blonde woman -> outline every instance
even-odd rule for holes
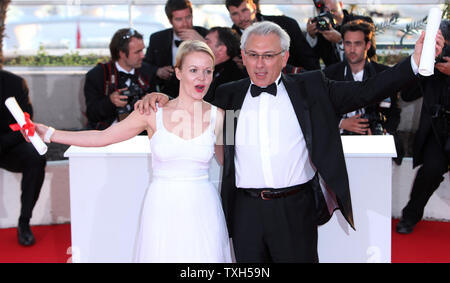
[[[205,43],[198,41],[184,41],[177,53],[175,71],[180,83],[179,96],[166,104],[156,112],[144,115],[135,110],[124,120],[102,131],[90,131],[72,132],[55,130],[52,135],[53,128],[40,124],[35,125],[40,136],[50,138],[51,142],[88,147],[100,147],[126,140],[135,136],[144,130],[148,131],[152,154],[153,177],[143,203],[140,228],[136,245],[135,260],[139,262],[231,262],[228,233],[218,191],[208,180],[208,169],[215,150],[219,163],[222,159],[223,151],[219,145],[215,145],[222,132],[224,111],[203,101],[203,97],[207,92],[212,79],[215,58],[212,52]]]

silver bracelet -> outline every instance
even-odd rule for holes
[[[56,130],[52,127],[48,127],[48,129],[44,137],[44,142],[47,143],[51,143],[51,138],[55,131]]]

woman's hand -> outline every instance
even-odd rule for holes
[[[44,140],[45,135],[47,132],[49,128],[49,127],[43,124],[38,123],[34,123],[35,127],[35,134],[38,134],[41,139]],[[21,129],[20,131],[27,142],[30,142],[28,135],[26,134],[26,130]]]

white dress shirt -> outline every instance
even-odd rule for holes
[[[181,40],[175,33],[174,31],[173,33],[172,50],[172,66],[175,66],[176,62],[176,56],[178,49],[178,48],[175,43],[175,40],[180,40],[181,42]]]
[[[251,97],[249,86],[239,116],[236,132],[235,160],[236,187],[241,188],[283,188],[305,183],[314,177],[316,170],[310,159],[305,140],[293,107],[285,87],[282,82],[277,85],[277,96],[262,92],[258,97]],[[418,74],[418,67],[411,56],[411,65],[414,73]]]
[[[364,67],[362,70],[356,73],[351,72],[353,73],[352,74],[354,81],[361,81],[363,80],[364,72]],[[352,70],[347,70],[347,67],[346,67],[344,72],[344,76],[346,76],[346,72]]]
[[[119,71],[129,74],[134,75],[135,71],[135,69],[134,68],[129,71],[127,71],[119,65],[119,64],[116,60],[115,64],[117,71]],[[131,83],[131,79],[129,79],[124,83],[129,87]]]
[[[118,72],[120,71],[126,73],[134,75],[135,71],[135,69],[134,68],[129,71],[127,71],[119,65],[119,64],[116,60],[115,65],[115,66]],[[129,79],[124,83],[128,86],[126,87],[129,87],[131,83],[131,79]],[[118,122],[118,119],[116,119],[111,123],[114,124]]]
[[[341,128],[341,124],[344,119],[352,117],[358,114],[364,114],[366,109],[362,108],[345,114],[343,119],[341,119],[339,125],[341,135],[344,131],[345,130]],[[364,69],[363,69],[357,73],[352,73],[354,81],[362,81],[363,79],[364,73]],[[344,72],[344,77],[346,77],[347,72],[350,71],[352,71],[345,67]]]
[[[263,92],[260,96],[252,97],[250,93],[250,86],[245,97],[239,116],[236,133],[235,157],[236,179],[236,185],[240,188],[283,188],[305,183],[312,179],[316,171],[311,163],[303,134],[284,84],[278,83],[276,96]]]

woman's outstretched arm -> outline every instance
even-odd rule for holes
[[[154,113],[151,113],[150,116],[140,114],[139,111],[133,111],[127,118],[120,122],[115,124],[104,130],[100,131],[95,130],[83,131],[69,131],[55,130],[50,139],[51,142],[86,147],[100,147],[127,140],[137,135],[146,129],[149,134],[153,133],[154,125]],[[36,124],[36,131],[43,139],[49,128],[48,126],[41,124]]]

